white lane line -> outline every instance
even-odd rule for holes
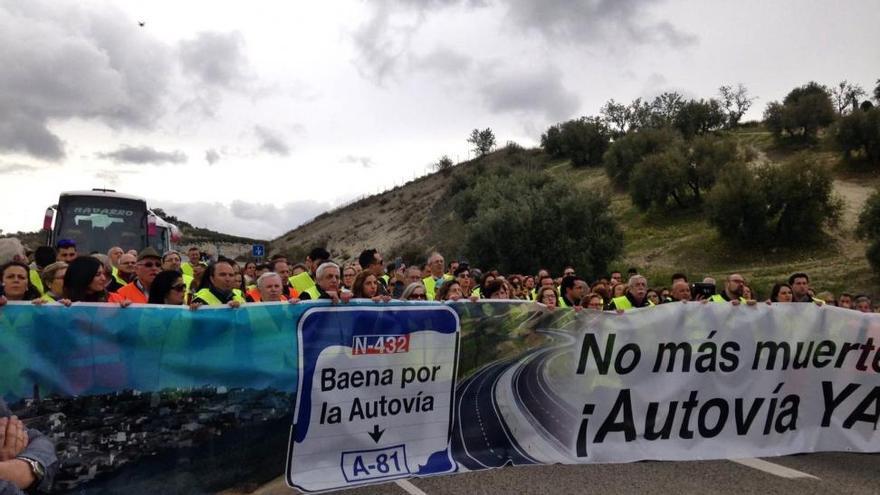
[[[394,483],[411,495],[427,495],[426,493],[413,484],[407,480],[398,480]]]
[[[729,459],[730,461],[781,477],[790,479],[803,478],[820,479],[817,477],[797,470],[756,458],[745,458],[741,459]]]

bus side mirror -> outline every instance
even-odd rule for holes
[[[54,209],[50,207],[46,209],[43,225],[43,229],[47,231],[51,231],[54,217]]]
[[[157,235],[156,219],[155,215],[149,214],[147,218],[147,232],[148,236],[152,237]]]

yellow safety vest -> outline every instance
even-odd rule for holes
[[[430,275],[421,280],[425,286],[426,292],[427,300],[435,300],[435,296],[436,282],[433,277]],[[454,277],[444,274],[442,278],[444,282],[449,281],[454,279]]]
[[[320,292],[317,286],[313,285],[307,289],[306,289],[302,292],[310,295],[311,300],[318,300],[320,297]]]
[[[48,292],[45,292],[41,297],[42,300],[48,303],[56,302],[57,300],[52,297]]]
[[[124,286],[128,283],[119,275],[119,272],[117,267],[112,267],[111,273],[113,278],[120,284]]]
[[[192,277],[194,273],[193,274],[193,269],[192,265],[188,262],[183,262],[181,265],[181,272],[185,275]]]
[[[213,294],[209,288],[205,288],[200,290],[196,293],[194,298],[200,299],[209,305],[223,305],[223,303]],[[246,302],[241,295],[240,291],[236,292],[238,290],[233,288],[233,298],[231,299],[242,303]]]
[[[561,296],[559,296],[557,300],[557,307],[564,308],[568,308],[569,306],[565,301],[563,297]]]
[[[37,290],[41,296],[45,293],[45,290],[41,279],[40,274],[37,270],[33,269],[29,269],[29,278],[31,283]]]
[[[719,294],[715,294],[709,298],[709,301],[715,303],[720,303],[729,302],[729,301]],[[743,297],[739,297],[740,302],[746,302],[746,299]]]
[[[311,277],[309,273],[304,271],[304,272],[298,274],[290,277],[289,278],[290,285],[298,291],[296,292],[302,293],[306,292],[310,288],[315,286],[315,282]]]
[[[625,311],[630,310],[635,308],[625,294],[624,296],[617,297],[612,299],[615,309],[617,309]],[[648,299],[648,306],[650,307],[655,305]]]

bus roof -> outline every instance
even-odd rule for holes
[[[136,196],[114,192],[97,191],[89,190],[82,191],[72,191],[62,192],[59,199],[68,196],[87,196],[111,198],[125,199],[146,202],[144,198]]]

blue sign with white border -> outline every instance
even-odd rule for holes
[[[255,244],[256,245],[252,245],[252,256],[256,258],[261,258],[265,256],[265,248],[263,245]]]
[[[287,483],[305,492],[317,492],[384,482],[401,478],[449,473],[457,469],[450,446],[459,345],[459,317],[450,307],[436,304],[406,305],[389,306],[339,306],[310,308],[300,319],[298,328],[299,382],[287,463]]]

